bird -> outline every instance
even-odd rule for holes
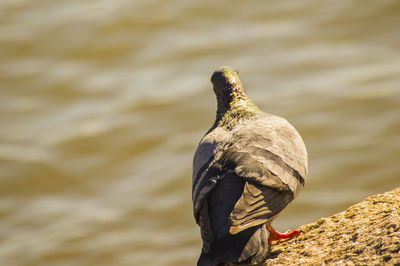
[[[230,265],[234,264],[255,265],[265,262],[269,253],[270,244],[281,239],[290,238],[300,234],[298,230],[280,233],[270,224],[277,216],[298,194],[305,184],[308,171],[308,158],[305,144],[296,129],[284,118],[263,112],[248,96],[239,77],[239,71],[232,67],[224,66],[215,70],[210,79],[217,99],[217,109],[215,122],[201,139],[195,153],[193,161],[192,190],[193,211],[196,222],[199,225],[203,244],[197,266]]]

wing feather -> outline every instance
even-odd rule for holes
[[[226,174],[233,175],[244,181],[243,189],[229,217],[230,229],[230,234],[236,234],[248,228],[270,222],[277,215],[292,201],[304,184],[307,174],[307,153],[301,138],[295,129],[284,119],[274,116],[264,114],[258,119],[244,125],[239,125],[227,135],[226,131],[219,130],[208,133],[200,144],[195,156],[193,178],[193,196],[194,212],[197,222],[201,227],[204,246],[203,247],[205,252],[214,238],[210,229],[207,202],[212,192],[216,186]]]

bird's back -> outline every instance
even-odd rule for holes
[[[269,233],[266,229],[266,222],[273,219],[297,194],[304,182],[293,177],[294,172],[306,173],[306,152],[302,141],[296,130],[283,118],[259,112],[253,119],[242,121],[229,130],[222,128],[217,128],[208,133],[201,141],[195,155],[193,173],[193,193],[194,211],[201,228],[204,246],[203,251],[199,260],[199,265],[217,265],[222,262],[258,263],[264,260],[268,253],[268,239]],[[249,211],[257,212],[262,206],[255,208],[248,207],[246,202],[244,202],[245,207],[238,206],[243,199],[243,194],[247,190],[248,194],[257,193],[257,180],[251,180],[251,176],[243,177],[246,173],[237,172],[238,166],[255,172],[249,175],[262,177],[264,169],[268,169],[278,176],[283,185],[287,191],[277,191],[277,187],[268,187],[267,179],[261,193],[267,194],[261,200],[269,199],[266,208],[271,208],[271,215],[266,220],[259,219],[260,223],[240,231],[236,234],[232,234],[232,218],[235,208],[239,208],[236,220],[244,217]],[[234,157],[242,154],[241,160],[235,161]],[[244,156],[249,156],[246,162]]]

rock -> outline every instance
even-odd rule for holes
[[[372,196],[340,213],[327,218],[322,218],[311,224],[305,225],[299,228],[303,233],[297,237],[271,246],[270,252],[266,265],[322,265],[326,264],[357,265],[400,265],[400,187],[386,193]]]

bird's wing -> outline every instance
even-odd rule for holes
[[[215,188],[217,183],[227,174],[236,176],[244,181],[243,193],[237,199],[229,218],[231,226],[230,230],[231,234],[236,234],[248,228],[267,222],[275,216],[286,207],[288,203],[292,201],[304,184],[307,170],[307,157],[303,142],[298,134],[285,119],[268,116],[244,125],[240,126],[230,134],[229,138],[225,137],[225,141],[220,141],[226,132],[213,133],[205,137],[199,146],[194,159],[193,186],[193,202],[196,221],[200,226],[204,244],[203,249],[207,249],[207,243],[213,242],[213,237],[209,223],[207,200],[210,194]]]
[[[230,133],[221,128],[217,128],[210,132],[203,137],[196,151],[193,162],[192,198],[194,215],[196,222],[200,227],[203,241],[203,251],[207,253],[214,237],[211,230],[208,208],[208,199],[210,194],[214,189],[221,176],[221,166],[219,159],[228,145],[230,145],[227,139],[229,139]]]
[[[267,222],[284,209],[294,198],[294,193],[287,183],[282,180],[281,175],[293,175],[293,170],[282,162],[279,157],[263,149],[255,147],[250,145],[238,150],[235,145],[228,150],[222,159],[222,165],[230,169],[239,177],[245,181],[245,183],[241,197],[237,201],[229,218],[231,224],[230,233],[235,234],[247,228],[259,225]],[[281,169],[280,173],[276,174],[269,169],[267,165],[269,160],[276,164],[280,164]],[[299,181],[293,181],[299,183],[298,186],[302,186]],[[294,177],[288,177],[286,179],[296,178]]]
[[[304,184],[307,170],[307,157],[304,145],[296,130],[284,119],[277,117],[266,117],[247,125],[243,134],[243,130],[238,130],[238,132],[233,134],[234,143],[224,154],[221,159],[221,164],[223,169],[232,171],[238,176],[246,181],[242,195],[236,204],[230,216],[230,222],[231,224],[230,233],[235,234],[247,228],[255,226],[267,222],[275,216],[286,207],[288,203],[292,201]]]
[[[300,136],[294,128],[284,119],[279,117],[267,115],[247,125],[245,129],[240,129],[233,135],[233,139],[237,139],[221,159],[221,165],[226,169],[230,169],[237,175],[246,181],[242,195],[236,204],[229,218],[231,224],[230,233],[235,234],[247,228],[252,227],[267,222],[284,209],[296,196],[304,184],[307,173],[307,153],[303,142]]]
[[[218,160],[223,152],[229,144],[225,139],[229,139],[229,133],[222,129],[218,128],[203,137],[195,153],[193,164],[192,191],[192,198],[195,218],[197,223],[199,224],[199,218],[200,210],[209,193],[213,189],[216,184],[221,172],[221,167]]]

